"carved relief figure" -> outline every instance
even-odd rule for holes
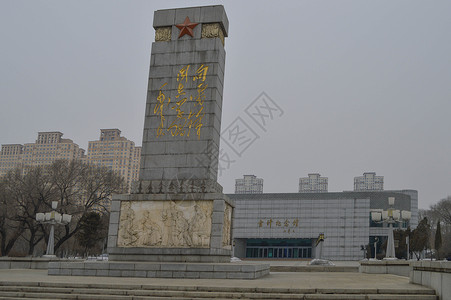
[[[119,229],[118,236],[118,246],[129,246],[135,244],[138,239],[138,232],[135,228],[134,224],[135,220],[135,212],[131,208],[131,202],[123,202],[121,211],[120,222],[121,225]]]
[[[207,225],[207,217],[198,203],[196,203],[194,207],[194,215],[192,221],[190,222],[191,226],[190,230],[193,236],[194,243],[198,245],[207,246],[209,245],[210,229]]]
[[[231,230],[232,212],[232,208],[230,205],[226,204],[225,207],[224,215],[223,232],[223,246],[226,246],[231,245]]]
[[[182,211],[178,210],[176,214],[177,218],[176,224],[177,240],[177,244],[180,246],[186,245],[187,246],[192,246],[193,244],[192,238],[191,236],[191,232],[189,228],[189,222],[185,217]]]
[[[209,247],[210,243],[211,227],[211,219],[213,208],[213,201],[187,200],[178,202],[172,201],[122,201],[120,221],[118,235],[118,247]]]
[[[174,243],[175,237],[175,229],[177,221],[177,214],[174,201],[170,201],[170,203],[169,208],[164,209],[161,213],[161,217],[163,222],[165,226],[166,236],[165,241],[167,242],[163,243],[167,246],[172,246],[172,247],[176,246],[175,241]]]
[[[160,246],[162,243],[162,234],[161,227],[157,223],[152,221],[149,211],[144,211],[140,226],[140,237],[137,243],[141,245],[150,246]]]

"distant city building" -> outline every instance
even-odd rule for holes
[[[259,194],[263,193],[263,180],[262,178],[258,178],[254,175],[245,175],[244,174],[243,179],[236,179],[235,189],[235,193],[238,194]]]
[[[38,137],[35,143],[28,143],[23,145],[19,144],[8,144],[2,145],[2,149],[0,153],[0,176],[5,175],[10,169],[18,168],[25,170],[27,166],[41,166],[50,165],[57,160],[62,159],[72,160],[84,158],[84,150],[82,149],[70,139],[62,139],[63,133],[59,132],[39,132]]]
[[[323,177],[318,173],[310,173],[312,174],[308,174],[308,177],[304,177],[299,179],[299,191],[300,193],[313,192],[328,192],[328,179],[327,177]]]
[[[89,141],[88,146],[87,157],[86,162],[94,165],[106,167],[116,172],[123,177],[127,185],[128,191],[130,191],[131,183],[139,178],[139,169],[141,153],[141,147],[136,147],[134,142],[124,137],[121,137],[121,131],[118,129],[101,129],[100,139],[96,141]]]
[[[354,191],[382,191],[383,189],[384,177],[382,176],[376,176],[376,172],[367,172],[362,175],[364,176],[355,177],[354,180]]]

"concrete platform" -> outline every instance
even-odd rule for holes
[[[371,289],[375,290],[380,289],[399,289],[415,291],[418,290],[432,290],[420,285],[409,283],[409,278],[395,275],[385,274],[343,273],[292,273],[288,272],[272,273],[262,278],[250,281],[246,280],[233,279],[229,280],[215,279],[178,279],[156,278],[104,277],[80,276],[54,276],[48,275],[46,270],[33,270],[17,269],[15,270],[0,270],[0,282],[35,282],[58,283],[97,284],[109,284],[113,285],[120,284],[124,285],[129,284],[137,285],[166,286],[215,286],[231,288],[236,287],[263,288],[281,288],[288,289],[293,288],[316,289],[349,289],[354,290]]]
[[[361,273],[384,274],[391,274],[408,277],[412,269],[409,262],[410,261],[398,259],[400,260],[364,260],[360,261],[360,265],[359,270]]]
[[[225,280],[221,279],[184,279],[109,277],[59,276],[49,276],[45,270],[0,270],[0,299],[6,299],[10,297],[18,297],[22,299],[40,298],[79,299],[160,299],[164,297],[172,297],[176,299],[210,299],[214,298],[223,299],[358,299],[366,300],[371,299],[386,299],[437,300],[434,290],[418,285],[410,284],[408,278],[389,274],[333,273],[272,273],[262,278],[249,281],[236,279]]]
[[[166,278],[189,278],[200,279],[204,278],[223,279],[254,279],[262,277],[270,273],[270,268],[269,264],[246,262],[224,263],[176,263],[154,262],[132,262],[126,261],[122,262],[112,261],[99,261],[67,262],[62,261],[58,262],[49,262],[48,275],[69,276],[93,276],[116,277]]]
[[[49,262],[56,261],[60,261],[60,259],[58,258],[31,257],[0,257],[0,269],[45,269],[47,270]]]

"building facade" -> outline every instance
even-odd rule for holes
[[[138,180],[141,151],[141,147],[137,147],[133,141],[121,136],[121,131],[118,129],[101,129],[101,131],[99,140],[89,142],[86,161],[91,164],[104,167],[116,172],[124,178],[129,192],[133,181]]]
[[[259,194],[263,193],[263,180],[262,178],[258,178],[254,175],[245,175],[244,174],[243,179],[236,179],[235,188],[235,193],[238,194]]]
[[[317,257],[315,244],[319,234],[323,233],[326,237],[323,246],[323,258],[333,260],[359,260],[365,256],[360,247],[370,244],[377,236],[380,242],[378,250],[388,235],[388,229],[385,225],[372,223],[370,219],[371,210],[388,209],[388,197],[395,197],[395,208],[401,210],[417,211],[417,191],[411,190],[395,191],[317,193],[245,194],[228,194],[230,198],[235,201],[233,232],[233,237],[235,244],[234,255],[241,258],[276,259],[280,258],[311,259]],[[399,224],[404,229],[408,227],[415,228],[419,220],[414,219],[412,214],[412,221]]]
[[[70,139],[62,139],[63,133],[54,131],[56,132],[39,132],[35,143],[28,143],[23,145],[19,144],[12,144],[2,145],[2,149],[0,153],[0,176],[5,175],[10,169],[19,168],[25,170],[27,166],[41,166],[50,165],[60,159],[72,160],[84,158],[85,151]]]
[[[383,190],[384,178],[383,176],[376,176],[376,172],[367,172],[362,175],[364,176],[355,177],[354,180],[354,191],[381,191]]]
[[[327,177],[323,177],[318,173],[311,173],[307,175],[309,176],[308,177],[304,177],[299,179],[299,191],[300,193],[309,192],[328,192],[328,179]]]

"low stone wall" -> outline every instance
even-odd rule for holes
[[[279,265],[274,265],[270,267],[270,271],[273,272],[359,272],[359,267],[355,266],[299,266]]]
[[[196,278],[233,279],[254,279],[262,277],[270,273],[270,264],[254,264],[241,262],[233,263],[171,263],[149,262],[118,262],[103,262],[49,262],[48,275],[77,276],[97,276],[120,277],[164,278]]]
[[[451,262],[445,261],[417,261],[411,263],[412,270],[410,274],[410,282],[413,283],[418,284],[429,287],[434,289],[441,300],[451,300]]]
[[[411,268],[409,261],[403,260],[361,260],[360,263],[359,272],[363,273],[376,274],[390,274],[402,276],[409,277],[410,272]]]
[[[57,258],[25,257],[0,257],[0,269],[47,269],[49,262],[54,261],[58,261],[61,259]]]

